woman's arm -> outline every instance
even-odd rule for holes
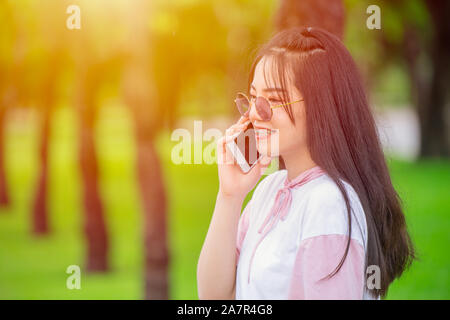
[[[227,148],[226,144],[236,132],[243,131],[247,126],[249,122],[248,118],[241,117],[238,122],[228,129],[225,136],[220,139],[217,144],[218,172],[220,185],[215,208],[207,234],[199,259],[197,269],[197,276],[198,294],[200,299],[235,299],[236,268],[237,252],[236,242],[241,208],[246,195],[256,184],[265,168],[270,164],[270,157],[263,156],[247,175],[243,173]]]
[[[236,261],[236,242],[238,225],[243,199],[242,197],[230,196],[219,192],[217,197],[215,209],[212,218],[206,238],[201,251],[197,269],[198,294],[200,299],[235,299]]]

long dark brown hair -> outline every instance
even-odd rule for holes
[[[415,258],[415,252],[413,244],[408,233],[400,199],[392,184],[372,113],[370,109],[358,70],[350,54],[338,38],[325,30],[311,27],[287,29],[276,34],[267,44],[260,49],[251,69],[249,83],[250,88],[257,63],[266,55],[274,58],[271,66],[281,87],[286,88],[286,77],[288,70],[293,72],[295,86],[303,96],[306,116],[307,143],[313,161],[325,171],[340,189],[347,207],[348,221],[348,241],[344,255],[336,268],[328,277],[334,276],[342,266],[349,250],[351,230],[351,207],[348,196],[341,179],[352,186],[360,199],[366,217],[368,238],[366,266],[375,265],[380,268],[381,286],[370,291],[371,295],[384,297],[391,282],[402,274]],[[295,124],[291,106],[284,106],[291,120]],[[284,102],[290,101],[289,92],[281,96]]]

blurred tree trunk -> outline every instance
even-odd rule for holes
[[[168,267],[169,259],[166,230],[166,218],[167,214],[165,190],[159,158],[155,148],[154,140],[157,132],[160,128],[158,124],[162,120],[157,116],[158,112],[155,108],[154,98],[151,88],[152,84],[149,78],[147,63],[136,57],[129,59],[125,68],[124,85],[124,94],[126,103],[130,108],[134,116],[137,156],[136,161],[137,175],[143,212],[144,253],[145,261],[144,271],[145,283],[145,299],[168,299]]]
[[[447,20],[450,13],[450,2],[442,0],[425,1],[430,15],[431,31],[430,48],[427,48],[428,43],[421,39],[420,32],[413,22],[404,22],[403,53],[406,60],[410,81],[412,99],[418,114],[420,129],[420,157],[448,157],[450,153],[449,124],[449,95],[448,84],[450,80],[450,66],[448,62],[450,58],[450,25]],[[429,59],[429,66],[424,65],[424,59]],[[429,77],[426,71],[427,67],[431,73]]]
[[[105,224],[103,207],[100,195],[98,182],[99,176],[93,129],[87,122],[85,117],[81,115],[80,138],[79,142],[80,146],[79,154],[80,158],[81,173],[83,184],[83,201],[85,213],[84,229],[87,239],[87,258],[86,267],[89,272],[108,271],[108,238]]]
[[[134,116],[136,145],[137,149],[136,167],[143,213],[144,254],[145,260],[144,272],[145,282],[145,299],[168,299],[168,273],[169,255],[166,236],[166,224],[167,214],[165,190],[160,162],[155,146],[155,138],[163,123],[162,112],[167,106],[163,106],[158,103],[155,82],[155,66],[151,62],[155,50],[146,19],[135,19],[136,12],[151,12],[152,8],[151,2],[144,0],[136,2],[126,13],[127,25],[131,34],[127,39],[126,50],[126,58],[122,80],[124,100]]]
[[[137,172],[141,196],[144,212],[144,219],[145,273],[145,299],[168,299],[168,254],[166,228],[166,218],[167,214],[165,189],[163,182],[160,162],[154,144],[153,138],[149,135],[143,132],[144,125],[139,124],[140,120],[136,120],[137,134]]]
[[[37,185],[33,208],[32,229],[35,234],[46,234],[50,231],[48,213],[48,195],[49,165],[49,144],[51,132],[51,120],[55,106],[56,96],[56,90],[60,68],[60,61],[57,53],[53,51],[53,55],[44,61],[46,68],[41,77],[37,79],[38,85],[38,89],[35,95],[33,95],[41,117],[39,157],[39,172]]]
[[[6,106],[2,105],[0,108],[0,207],[4,207],[8,206],[10,202],[9,199],[8,187],[6,178],[5,161],[5,118],[7,110]]]
[[[49,178],[49,149],[51,133],[51,121],[59,97],[58,86],[60,82],[60,77],[64,68],[64,54],[62,39],[59,26],[64,22],[64,16],[47,14],[56,10],[55,4],[61,12],[64,8],[62,2],[53,2],[43,1],[36,9],[32,20],[21,25],[24,36],[21,40],[23,44],[17,46],[19,55],[24,55],[18,68],[21,72],[15,74],[17,83],[21,83],[23,87],[19,90],[24,104],[30,106],[35,104],[41,120],[39,152],[39,170],[32,215],[32,229],[35,234],[47,234],[50,230],[48,202]],[[36,70],[30,71],[30,66],[36,67]],[[30,25],[33,25],[33,32],[30,32]],[[35,54],[30,55],[31,51]]]
[[[450,124],[448,122],[450,97],[449,93],[450,73],[450,24],[448,20],[450,16],[450,1],[446,0],[428,0],[426,3],[430,12],[434,30],[431,51],[432,75],[429,92],[429,98],[427,103],[419,103],[419,111],[421,130],[421,157],[428,157],[435,156],[446,157],[450,156],[450,148],[448,128]]]
[[[109,246],[107,230],[105,225],[104,212],[98,184],[99,178],[98,162],[95,145],[95,137],[94,133],[97,111],[97,105],[96,96],[101,82],[99,77],[101,76],[103,71],[98,68],[94,67],[94,64],[85,63],[83,66],[79,66],[79,83],[77,107],[80,122],[79,131],[79,160],[83,185],[84,223],[84,229],[87,241],[87,254],[86,267],[88,272],[101,272],[109,270],[108,255]]]
[[[33,208],[32,229],[35,234],[45,234],[49,232],[47,197],[48,189],[48,177],[49,173],[48,168],[48,153],[49,147],[51,115],[50,106],[41,110],[40,109],[42,118],[41,125],[41,138],[39,150],[39,174]]]

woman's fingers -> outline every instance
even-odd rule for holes
[[[224,136],[218,140],[217,153],[217,158],[218,164],[233,164],[234,162],[234,158],[227,146],[227,144],[231,139],[226,140],[226,136]]]
[[[218,154],[218,160],[220,164],[234,164],[236,161],[231,152],[226,145],[229,143],[237,136],[239,132],[243,132],[247,127],[250,122],[248,118],[242,116],[238,121],[238,122],[234,124],[227,129],[226,128],[225,134],[222,138],[218,140],[217,148]]]
[[[262,156],[258,161],[256,165],[252,168],[248,174],[254,178],[255,179],[259,179],[259,177],[263,175],[267,167],[270,165],[271,161],[271,157],[267,156]]]
[[[249,122],[250,121],[248,117],[242,116],[241,116],[237,123],[237,124],[241,124],[247,122]]]
[[[246,121],[245,123],[239,124],[235,124],[226,130],[225,135],[227,140],[232,139],[234,135],[235,135],[240,132],[244,131],[248,124]]]

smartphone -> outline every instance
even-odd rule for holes
[[[235,135],[234,136],[231,141],[226,144],[228,148],[236,160],[241,169],[244,173],[248,173],[252,168],[258,161],[261,156],[257,149],[257,145],[254,128],[251,122],[245,130]]]

